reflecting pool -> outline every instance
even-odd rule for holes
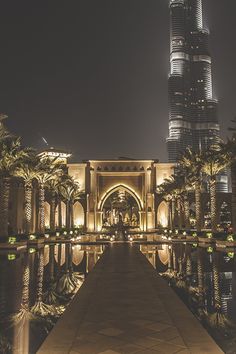
[[[93,267],[103,252],[105,246],[99,245],[88,246],[82,245],[72,245],[71,243],[48,244],[38,249],[31,248],[24,252],[18,253],[0,252],[0,353],[5,354],[11,353],[18,354],[36,353],[37,350],[58,319],[65,310],[83,283],[88,273]]]
[[[171,245],[163,245],[153,246],[141,245],[140,249],[160,275],[165,279],[183,301],[200,321],[225,353],[236,353],[236,251],[216,250],[212,247],[200,247],[196,244],[188,244],[178,243]]]

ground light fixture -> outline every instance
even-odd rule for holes
[[[11,261],[15,260],[16,259],[16,255],[14,254],[8,254],[8,260]]]
[[[35,240],[36,238],[36,236],[32,234],[30,234],[29,237],[30,240]]]

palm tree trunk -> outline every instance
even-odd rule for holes
[[[66,229],[69,230],[70,228],[70,202],[68,199],[66,202]]]
[[[197,261],[197,271],[198,281],[198,285],[199,293],[202,294],[203,292],[204,287],[204,283],[203,266],[202,249],[200,248],[198,248]]]
[[[190,229],[190,208],[189,201],[187,193],[185,196],[184,194],[184,213],[185,225],[185,229],[188,230]]]
[[[188,245],[187,243],[186,248],[186,276],[191,276],[192,274],[192,266],[191,251],[191,245]]]
[[[40,233],[44,233],[45,231],[45,211],[44,207],[45,199],[45,193],[44,186],[43,184],[39,184],[39,231]]]
[[[201,198],[201,188],[200,183],[196,183],[195,188],[195,202],[196,220],[196,228],[197,232],[201,232],[202,222],[202,215]]]
[[[54,258],[54,252],[55,246],[54,244],[50,244],[49,247],[49,274],[50,282],[53,282],[54,278],[54,267],[55,263]]]
[[[177,259],[176,250],[174,247],[172,251],[173,261],[173,266],[174,276],[177,276],[178,268],[178,263]]]
[[[39,253],[38,267],[37,274],[37,281],[36,298],[36,303],[41,302],[42,302],[43,294],[43,283],[44,265],[44,257],[43,248]]]
[[[233,231],[235,234],[236,230],[236,164],[235,162],[232,166],[231,170],[232,188],[232,218],[231,216]]]
[[[217,213],[216,196],[216,183],[215,179],[211,179],[210,182],[210,197],[211,215],[211,224],[212,232],[213,234],[217,232]]]
[[[198,248],[197,261],[197,269],[198,287],[198,311],[200,316],[202,317],[204,312],[204,278],[203,259],[203,254],[201,253],[204,251],[200,248]]]
[[[220,282],[218,266],[218,257],[215,253],[213,256],[213,277],[214,295],[214,305],[216,310],[220,310],[221,308],[221,301],[220,286]]]
[[[171,207],[172,223],[172,228],[174,228],[176,223],[176,204],[175,199],[176,198],[172,197],[171,203]]]
[[[50,230],[53,232],[55,232],[55,222],[56,206],[56,197],[54,192],[52,195],[52,196],[50,204]]]
[[[168,228],[173,229],[172,220],[172,216],[171,201],[169,200],[167,201],[168,213]]]
[[[173,269],[173,263],[172,254],[172,250],[168,248],[168,270],[170,273]]]
[[[2,179],[0,194],[0,243],[2,239],[3,243],[4,242],[8,236],[8,226],[9,208],[10,188],[10,177],[6,177]]]
[[[182,208],[181,197],[177,197],[177,203],[178,219],[178,227],[181,231],[183,227],[183,217]]]
[[[25,230],[28,235],[32,230],[32,184],[28,184],[26,185],[25,186]]]
[[[70,213],[71,219],[70,217],[71,221],[71,228],[74,228],[74,214],[73,205],[73,201],[71,201],[70,206]]]
[[[29,258],[28,253],[26,256],[24,268],[23,274],[22,285],[22,299],[21,303],[23,308],[27,311],[29,311],[29,296],[30,278],[29,260]]]
[[[178,259],[179,270],[178,271],[179,275],[182,275],[183,273],[183,259],[184,258],[180,257]]]
[[[60,231],[62,228],[62,215],[61,200],[59,196],[58,203],[58,227]]]

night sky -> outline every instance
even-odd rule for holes
[[[40,149],[45,147],[42,136],[48,141],[49,145],[70,150],[76,160],[125,156],[137,158],[158,158],[162,161],[167,161],[167,156],[165,140],[168,128],[168,108],[167,81],[169,69],[169,21],[168,0],[76,0],[62,1],[46,0],[40,1],[9,0],[1,2],[0,15],[0,41],[1,45],[0,68],[0,111],[8,114],[8,128],[23,138],[24,143]],[[213,64],[215,97],[219,99],[219,116],[224,137],[231,119],[236,116],[236,29],[235,22],[236,0],[204,0],[205,22],[211,32],[210,43]]]

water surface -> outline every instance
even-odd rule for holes
[[[88,246],[55,243],[43,246],[39,249],[31,248],[24,252],[16,253],[4,252],[0,253],[0,266],[1,270],[0,277],[0,353],[5,353],[24,354],[35,353],[60,316],[64,311],[83,283],[88,273],[93,267],[101,255],[104,247],[102,245]]]
[[[236,352],[236,254],[233,250],[229,251],[218,251],[211,247],[198,247],[197,244],[189,244],[179,243],[171,245],[164,245],[152,246],[141,245],[140,249],[160,275],[163,277],[204,326],[225,353],[231,354]]]

